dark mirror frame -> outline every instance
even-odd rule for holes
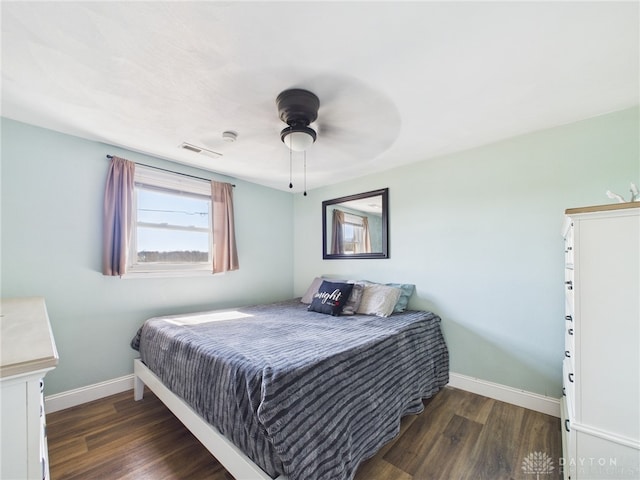
[[[368,192],[327,200],[322,202],[322,229],[323,239],[322,243],[323,253],[323,259],[384,259],[389,258],[388,241],[388,228],[389,224],[388,219],[388,188]],[[331,232],[327,230],[327,211],[329,206],[342,203],[377,196],[382,196],[382,252],[351,254],[333,254],[327,253],[327,247],[331,241]]]

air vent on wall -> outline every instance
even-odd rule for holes
[[[186,143],[188,142],[183,142],[180,146],[180,148],[196,153],[200,154],[207,155],[213,158],[218,158],[223,156],[223,154],[218,152],[213,151],[205,148],[196,146],[192,144]]]

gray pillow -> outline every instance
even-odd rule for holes
[[[393,313],[396,304],[401,294],[402,289],[379,284],[365,284],[364,290],[360,306],[356,312],[359,313],[387,317]]]
[[[356,314],[361,303],[362,297],[364,290],[364,283],[353,282],[353,288],[347,302],[343,308],[342,313],[344,315],[354,315]]]

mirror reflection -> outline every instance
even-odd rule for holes
[[[387,246],[388,234],[387,226],[388,188],[374,191],[323,201],[323,258],[327,259],[340,258],[388,258]]]

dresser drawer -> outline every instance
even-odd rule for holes
[[[561,419],[563,456],[560,460],[560,469],[563,476],[564,480],[571,480],[575,479],[575,470],[573,473],[571,466],[575,464],[576,433],[572,426],[572,419],[573,417],[566,397],[561,398]]]
[[[564,358],[571,358],[573,364],[575,356],[575,327],[572,315],[566,315],[565,318],[565,342],[564,340],[565,353]]]
[[[571,296],[565,295],[565,319],[568,320],[570,319],[566,317],[570,317],[572,321],[575,313],[574,303],[573,300],[573,296]]]
[[[576,381],[574,364],[573,360],[569,358],[565,358],[563,362],[563,398],[566,398],[568,409],[572,419],[575,412],[575,387]]]
[[[565,289],[565,311],[569,311],[572,315],[575,309],[574,288],[574,280],[573,271],[569,270],[565,270],[565,283],[564,281]]]
[[[563,227],[563,231],[565,252],[565,266],[572,268],[574,261],[574,233],[573,222],[568,218]]]
[[[574,262],[574,251],[573,240],[572,238],[570,242],[565,239],[565,266],[568,268],[573,268]],[[570,231],[573,232],[573,230]]]

